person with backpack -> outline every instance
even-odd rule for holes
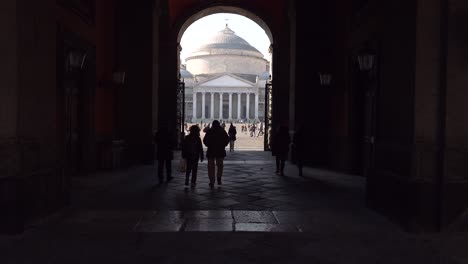
[[[185,174],[186,178],[185,181],[185,185],[188,186],[190,179],[190,173],[192,176],[191,181],[191,185],[193,188],[196,184],[198,165],[198,160],[203,163],[204,156],[202,144],[200,137],[200,128],[196,125],[192,125],[190,128],[190,134],[186,136],[182,144],[182,156],[186,161],[186,169]]]
[[[220,126],[219,120],[214,120],[212,123],[211,129],[208,130],[202,142],[207,146],[207,152],[206,156],[208,160],[208,174],[210,182],[209,184],[210,188],[214,188],[215,178],[215,162],[217,169],[217,181],[218,185],[222,184],[221,180],[223,171],[223,165],[224,157],[226,157],[226,153],[225,148],[229,142],[229,137],[225,130]]]

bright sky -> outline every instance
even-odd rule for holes
[[[234,31],[236,35],[240,36],[244,39],[251,45],[258,49],[265,57],[265,59],[269,59],[268,51],[270,44],[268,37],[263,29],[253,21],[243,16],[233,14],[221,13],[219,14],[215,14],[204,17],[196,21],[191,25],[187,29],[184,33],[181,40],[182,51],[181,52],[181,62],[185,65],[185,60],[189,53],[204,42],[208,38],[225,28],[226,20],[230,29]]]

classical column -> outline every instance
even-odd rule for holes
[[[250,120],[249,112],[250,108],[250,93],[247,93],[246,96],[246,119],[249,120]]]
[[[258,120],[258,111],[259,97],[257,92],[255,95],[255,119]]]
[[[196,118],[197,110],[196,112],[197,108],[197,99],[196,94],[197,94],[194,90],[193,95],[193,115],[192,122],[195,122]]]
[[[232,120],[232,97],[233,93],[229,93],[229,120]]]
[[[237,118],[240,119],[241,119],[241,115],[240,117],[241,113],[241,93],[237,93],[238,97],[238,103],[237,114]]]
[[[214,119],[214,92],[211,92],[210,110],[210,118],[213,119]]]
[[[202,115],[201,119],[206,119],[205,106],[206,103],[205,98],[206,93],[204,92],[202,92]]]
[[[223,119],[223,93],[220,92],[219,95],[219,119]]]

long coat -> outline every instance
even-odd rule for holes
[[[164,129],[162,129],[155,133],[154,137],[154,141],[156,145],[157,159],[158,160],[172,160],[173,158],[173,149],[175,145],[174,139],[168,131]]]
[[[280,157],[282,159],[286,159],[289,151],[290,137],[287,129],[280,129],[274,136],[272,140],[272,155]]]
[[[204,136],[203,142],[207,147],[206,157],[209,159],[214,158],[224,158],[226,155],[225,147],[228,145],[229,141],[229,137],[225,130],[221,127],[220,126],[216,126],[209,129],[206,133],[205,138]]]

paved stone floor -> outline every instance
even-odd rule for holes
[[[225,163],[223,185],[210,190],[206,172],[206,162],[200,164],[198,181],[195,189],[183,186],[184,176],[176,171],[178,161],[174,161],[175,179],[169,183],[157,187],[153,166],[142,166],[114,172],[102,172],[73,180],[73,205],[61,212],[42,221],[31,224],[23,235],[10,237],[0,237],[0,263],[241,263],[468,263],[468,233],[448,232],[437,234],[408,234],[379,215],[364,206],[364,180],[360,177],[306,168],[304,177],[298,177],[296,168],[288,163],[285,177],[274,174],[274,162],[269,152],[237,151],[229,153]]]

